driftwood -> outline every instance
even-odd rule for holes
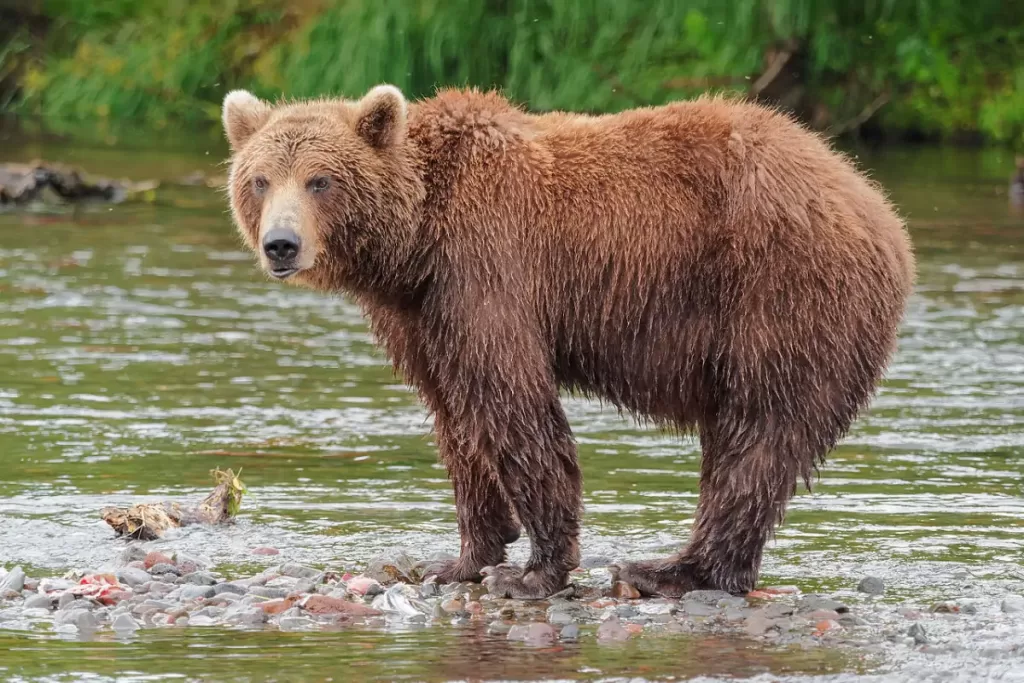
[[[22,205],[37,202],[75,202],[91,200],[116,203],[137,195],[154,190],[159,184],[155,181],[134,182],[127,180],[115,180],[92,176],[77,169],[58,164],[37,161],[27,164],[0,164],[0,206]]]
[[[225,471],[216,470],[212,472],[216,485],[215,489],[195,507],[187,507],[175,502],[144,503],[131,506],[127,509],[108,507],[101,510],[101,516],[114,530],[116,535],[138,540],[152,540],[162,537],[167,530],[195,524],[217,524],[231,521],[238,512],[245,488],[238,476],[229,469]]]

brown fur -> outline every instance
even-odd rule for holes
[[[703,450],[700,501],[689,544],[671,559],[613,567],[646,594],[676,595],[698,587],[743,592],[755,586],[763,549],[799,481],[808,479],[872,395],[891,354],[915,274],[905,226],[877,187],[817,137],[782,114],[748,103],[711,98],[603,116],[528,115],[494,93],[448,90],[407,107],[397,90],[376,88],[363,100],[266,105],[247,95],[229,95],[224,119],[234,152],[229,193],[236,221],[254,251],[269,223],[301,226],[304,266],[292,280],[323,291],[348,293],[362,306],[379,341],[434,415],[440,453],[453,482],[462,546],[460,561],[432,567],[442,580],[478,579],[484,567],[491,592],[517,597],[544,597],[563,587],[579,558],[581,476],[570,426],[560,404],[559,389],[596,397],[655,425],[699,433]],[[524,569],[500,564],[522,525],[532,539],[532,556]],[[317,173],[331,177],[331,189],[316,197],[301,188]],[[266,175],[270,189],[261,199],[252,190],[255,174]]]

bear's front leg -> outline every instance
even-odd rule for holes
[[[505,546],[516,541],[520,534],[520,525],[496,480],[491,458],[479,450],[479,445],[460,439],[458,431],[449,427],[447,415],[439,411],[435,418],[435,428],[440,456],[448,471],[453,487],[461,544],[461,553],[458,559],[424,563],[423,578],[435,577],[437,583],[446,583],[481,580],[481,569],[504,562]]]

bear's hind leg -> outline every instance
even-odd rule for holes
[[[736,429],[731,433],[702,433],[703,454],[699,501],[690,542],[681,552],[670,558],[611,566],[613,578],[632,584],[643,594],[677,597],[696,589],[717,589],[739,594],[753,590],[759,573],[763,550],[776,525],[782,520],[787,503],[795,492],[797,479],[803,472],[800,450],[772,444],[765,439],[761,430]]]
[[[482,580],[480,569],[504,562],[506,545],[514,542],[520,537],[520,525],[496,480],[488,457],[482,452],[474,451],[468,442],[459,442],[439,415],[435,425],[441,457],[447,468],[453,487],[461,544],[461,553],[458,559],[426,562],[421,565],[423,578],[436,577],[437,583],[446,583]]]

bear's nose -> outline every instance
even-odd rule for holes
[[[267,233],[263,241],[263,249],[269,260],[276,263],[282,263],[295,259],[299,249],[299,237],[294,231],[286,228],[274,228]]]

